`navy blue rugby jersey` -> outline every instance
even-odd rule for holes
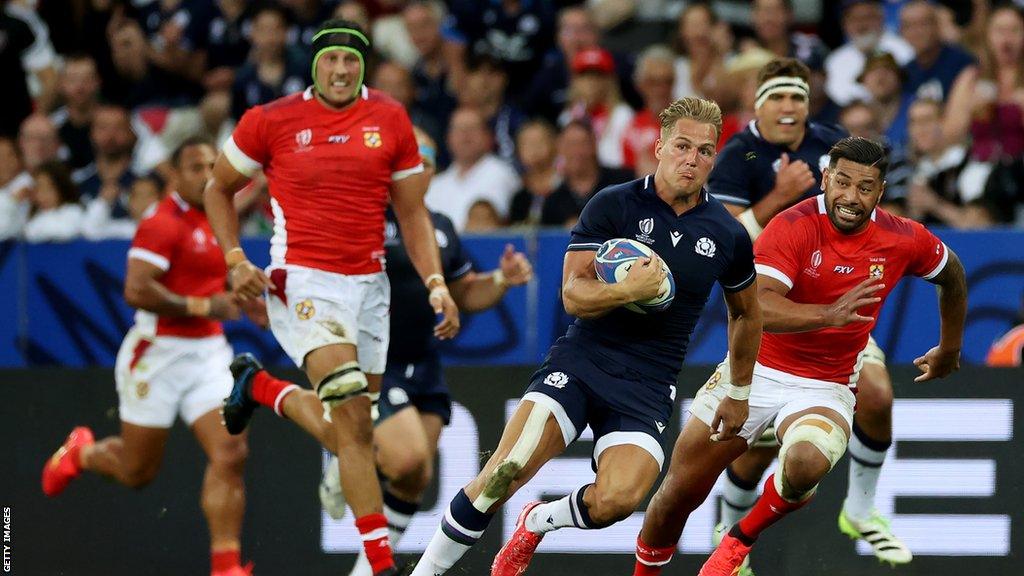
[[[816,183],[806,191],[800,200],[818,195],[821,178],[821,170],[829,165],[829,150],[837,142],[848,135],[842,128],[834,125],[808,122],[804,139],[796,151],[767,141],[761,135],[756,126],[756,121],[752,120],[745,129],[732,136],[716,158],[716,164],[708,179],[707,188],[712,195],[723,203],[749,207],[757,203],[773,189],[782,153],[788,153],[791,162],[801,160],[807,163],[815,177]]]
[[[404,246],[394,213],[389,206],[385,220],[385,243],[386,271],[391,287],[390,341],[388,351],[388,363],[415,363],[437,354],[437,341],[432,332],[437,320],[428,300],[429,293],[415,269]],[[473,270],[473,264],[461,241],[448,217],[435,212],[430,212],[440,253],[445,280],[450,283],[463,277]]]
[[[722,204],[703,190],[699,205],[677,216],[673,209],[656,194],[652,176],[605,188],[594,196],[585,207],[572,233],[568,251],[596,251],[604,241],[615,238],[626,238],[640,241],[654,250],[669,266],[676,284],[676,295],[668,310],[643,315],[620,307],[597,319],[577,319],[556,346],[578,344],[578,351],[602,362],[615,362],[633,369],[640,376],[671,385],[675,383],[685,357],[691,335],[714,284],[719,282],[726,291],[739,291],[751,285],[755,278],[752,244],[746,231]]]

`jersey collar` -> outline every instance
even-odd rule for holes
[[[700,201],[694,206],[681,214],[677,215],[670,205],[658,196],[655,188],[652,174],[648,174],[643,179],[643,192],[660,205],[664,207],[673,218],[678,219],[697,212],[703,209],[709,202],[710,197],[706,187],[702,187]]]
[[[303,93],[303,100],[307,100],[306,101],[314,99],[313,86],[308,86]],[[368,100],[368,89],[364,84],[360,88],[361,100]]]
[[[171,198],[182,212],[187,212],[193,207],[185,201],[184,201],[176,191],[171,191]]]

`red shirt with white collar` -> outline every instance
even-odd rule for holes
[[[930,279],[939,274],[947,263],[948,253],[944,244],[920,223],[893,215],[876,208],[866,228],[855,234],[843,234],[834,227],[826,212],[824,194],[804,200],[774,217],[755,242],[755,266],[758,273],[778,280],[790,288],[786,297],[797,303],[830,304],[870,276],[886,286],[873,294],[881,298],[880,302],[860,308],[859,313],[876,319],[886,298],[902,277],[910,275]],[[758,358],[762,365],[801,377],[834,382],[854,387],[861,353],[876,322],[852,322],[842,327],[794,333],[764,333]]]
[[[408,114],[401,104],[379,91],[363,87],[359,98],[348,108],[337,110],[329,108],[314,97],[311,89],[247,110],[223,149],[224,155],[236,170],[248,176],[261,168],[267,178],[274,216],[274,232],[271,242],[271,259],[273,265],[292,264],[342,274],[367,274],[381,271],[384,252],[384,215],[392,182],[424,171]]]
[[[173,191],[155,206],[155,210],[140,222],[127,257],[146,261],[164,271],[158,280],[170,291],[178,295],[206,297],[225,291],[227,271],[222,252],[217,242],[204,212],[191,206]],[[219,320],[188,316],[158,316],[151,312],[139,310],[136,315],[136,328],[148,336],[173,336],[191,338],[200,338],[224,333]]]

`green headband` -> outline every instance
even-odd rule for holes
[[[360,31],[349,28],[331,28],[322,30],[315,34],[312,40],[312,46],[314,54],[312,61],[311,71],[314,87],[321,95],[325,93],[323,87],[318,84],[316,76],[317,63],[320,57],[329,51],[340,50],[354,54],[360,61],[360,72],[355,91],[357,96],[363,85],[366,66],[364,52],[369,49],[370,45],[369,39]]]

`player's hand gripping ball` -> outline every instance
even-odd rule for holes
[[[652,249],[644,244],[634,240],[622,238],[607,240],[598,250],[595,259],[596,274],[599,280],[609,284],[616,283],[625,279],[630,269],[637,260],[643,258],[657,256]],[[662,269],[666,272],[666,276],[657,295],[650,299],[626,304],[625,308],[638,313],[650,313],[663,311],[671,305],[676,292],[675,282],[672,273],[662,259]]]

